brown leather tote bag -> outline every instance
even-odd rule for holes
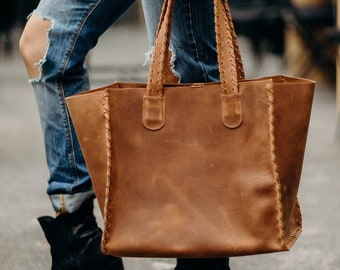
[[[102,249],[104,253],[117,256],[150,257],[214,257],[237,256],[290,250],[301,232],[301,214],[297,199],[315,83],[309,80],[281,75],[249,80],[244,79],[241,59],[228,5],[222,0],[214,0],[219,64],[221,83],[166,84],[165,68],[167,64],[170,27],[174,0],[165,0],[157,36],[153,58],[147,83],[117,83],[67,98],[69,109],[83,152],[104,219]]]

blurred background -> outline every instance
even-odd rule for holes
[[[302,270],[338,270],[340,265],[340,215],[339,211],[340,201],[340,85],[339,50],[340,38],[339,29],[340,21],[337,17],[340,9],[335,0],[228,0],[239,41],[247,78],[281,74],[309,78],[317,82],[299,196],[303,217],[303,232],[292,251],[285,253],[235,258],[231,260],[232,270],[248,270],[252,269],[273,270],[287,269]],[[49,247],[35,218],[42,215],[53,215],[49,200],[46,195],[46,180],[48,176],[46,165],[39,119],[34,95],[18,50],[18,42],[27,17],[38,4],[39,0],[10,0],[0,10],[0,185],[1,189],[0,204],[0,268],[3,270],[50,269]],[[91,51],[87,60],[90,70],[92,87],[102,86],[116,81],[147,81],[148,67],[143,65],[149,46],[140,2],[138,0],[125,15],[101,37],[96,48]],[[131,258],[125,260],[127,270],[173,270],[174,259],[137,259]],[[97,208],[98,222],[102,222]]]

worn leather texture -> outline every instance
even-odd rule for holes
[[[158,77],[166,65],[168,43],[173,0],[166,0],[164,6],[156,42],[164,44],[155,47],[154,59],[147,83],[123,83],[119,82],[67,98],[67,103],[83,152],[104,219],[102,249],[104,253],[117,256],[150,257],[181,257],[192,258],[236,256],[283,251],[289,250],[300,235],[302,223],[300,209],[297,198],[303,162],[315,82],[305,79],[280,75],[249,80],[244,79],[238,47],[228,7],[222,0],[215,0],[216,33],[224,33],[219,20],[223,19],[232,46],[217,38],[221,79],[220,83],[166,84],[166,76]],[[231,56],[234,60],[233,65],[226,58]]]

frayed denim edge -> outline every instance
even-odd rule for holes
[[[27,20],[34,14],[38,15],[38,16],[44,20],[48,20],[50,22],[50,26],[47,30],[46,28],[47,41],[47,45],[44,56],[40,59],[39,60],[38,62],[34,63],[34,66],[39,66],[40,72],[40,74],[38,78],[33,78],[28,80],[29,83],[38,83],[41,81],[42,71],[42,67],[43,65],[46,61],[47,52],[48,52],[50,45],[50,40],[49,35],[50,31],[54,29],[54,21],[51,19],[41,15],[37,10],[35,10],[30,14],[28,15]]]
[[[170,67],[171,72],[173,73],[176,78],[178,78],[179,82],[181,81],[181,77],[179,73],[176,71],[175,67],[176,55],[175,50],[173,50],[170,46],[169,51],[171,52]],[[145,62],[144,62],[143,66],[145,66],[151,62],[154,49],[154,46],[152,46],[148,52],[144,53],[145,58]]]

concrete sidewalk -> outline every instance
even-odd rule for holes
[[[35,218],[42,215],[53,215],[50,203],[45,193],[48,174],[46,166],[40,124],[33,91],[27,80],[27,75],[19,55],[15,53],[11,58],[0,58],[0,182],[1,190],[0,203],[1,207],[0,218],[0,270],[43,270],[50,269],[49,247]],[[299,195],[303,216],[303,233],[291,251],[283,253],[235,258],[230,259],[232,270],[279,270],[283,269],[300,270],[340,270],[340,210],[340,143],[335,140],[336,119],[335,108],[335,90],[330,87],[317,85],[313,110]],[[101,39],[97,47],[90,55],[89,61],[91,69],[92,86],[96,87],[110,83],[115,80],[126,81],[146,81],[148,69],[141,66],[144,62],[144,53],[149,49],[145,29],[124,26],[110,29]],[[248,77],[260,75],[272,75],[283,72],[280,62],[271,56],[267,56],[262,67],[256,67],[257,73],[254,72],[251,56],[245,45],[242,51]],[[125,260],[127,270],[163,270],[174,269],[175,259],[140,259],[130,258]],[[101,223],[97,208],[98,221]]]

